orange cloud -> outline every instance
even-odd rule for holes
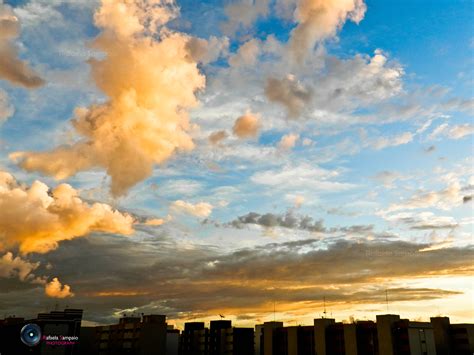
[[[20,256],[13,257],[12,252],[8,252],[0,258],[0,277],[4,277],[8,278],[13,277],[17,277],[21,280],[24,281],[28,279],[34,278],[34,275],[32,273],[40,264],[39,262],[35,263],[32,263],[19,257]]]
[[[55,298],[63,298],[72,297],[75,295],[74,294],[71,290],[70,286],[66,284],[62,285],[58,278],[53,278],[53,280],[45,285],[45,293],[48,297]]]
[[[366,6],[363,0],[299,0],[295,12],[295,20],[298,24],[296,28],[292,31],[290,42],[290,49],[296,60],[302,61],[310,50],[314,47],[316,43],[331,37],[335,36],[337,32],[348,19],[358,24],[365,16]]]
[[[162,26],[178,13],[172,0],[133,1],[117,0],[103,0],[94,17],[95,24],[103,30],[93,43],[93,47],[105,53],[105,59],[89,59],[93,78],[96,84],[109,98],[107,102],[76,109],[72,123],[81,139],[72,145],[55,149],[49,152],[20,152],[12,155],[12,159],[18,159],[21,167],[29,171],[39,171],[62,180],[80,171],[100,167],[104,168],[111,177],[111,193],[116,196],[124,194],[131,187],[150,176],[155,164],[163,163],[178,151],[192,150],[194,145],[188,132],[190,128],[187,109],[199,104],[194,92],[205,87],[205,78],[200,72],[187,47],[190,37],[180,33],[173,33]]]
[[[44,81],[29,66],[27,62],[20,60],[17,47],[13,41],[20,35],[20,23],[18,19],[15,15],[11,7],[0,2],[0,79],[4,79],[15,85],[27,88],[35,88],[44,84]]]
[[[260,128],[260,120],[259,116],[248,111],[246,114],[238,118],[235,122],[233,128],[233,132],[237,137],[242,138],[249,138],[256,137]]]
[[[208,139],[210,143],[215,145],[226,139],[228,135],[226,131],[222,130],[211,133],[208,138]]]
[[[109,205],[100,203],[89,204],[81,200],[76,190],[66,184],[61,184],[51,190],[43,182],[35,181],[30,188],[18,185],[13,176],[5,172],[0,172],[0,249],[17,246],[23,254],[33,252],[44,253],[57,248],[59,242],[83,236],[95,231],[112,233],[129,234],[133,232],[132,226],[134,222],[132,217],[114,210]]]
[[[298,134],[287,134],[282,137],[278,145],[279,148],[283,150],[289,150],[295,147],[297,140],[298,142],[299,136]]]

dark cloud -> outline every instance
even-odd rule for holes
[[[253,224],[268,228],[277,227],[281,227],[291,229],[303,230],[311,232],[326,232],[326,229],[323,224],[323,220],[321,219],[315,221],[311,216],[295,216],[292,212],[288,212],[285,214],[275,214],[271,213],[261,214],[255,212],[251,212],[245,215],[240,216],[236,219],[228,223],[226,225],[241,229],[246,225]]]
[[[305,87],[292,76],[281,79],[271,78],[267,79],[265,90],[265,94],[270,101],[280,103],[287,108],[289,116],[293,118],[298,117],[302,112],[312,96],[312,90]]]
[[[53,274],[72,287],[76,297],[60,301],[60,306],[85,308],[85,319],[103,322],[113,321],[113,314],[119,311],[166,313],[171,318],[185,318],[192,313],[193,317],[216,314],[221,311],[225,314],[250,314],[263,311],[270,299],[282,304],[306,302],[312,310],[325,296],[328,302],[362,304],[384,302],[386,284],[398,278],[421,276],[469,275],[472,271],[473,248],[452,248],[420,252],[426,245],[398,241],[354,242],[331,238],[330,242],[310,239],[281,243],[271,243],[263,246],[227,252],[208,245],[183,246],[162,233],[154,236],[140,231],[135,239],[117,236],[98,235],[62,242],[58,249],[46,255],[31,254],[32,262],[41,262],[36,274]],[[42,288],[33,284],[20,283],[18,279],[0,279],[0,313],[31,314],[53,308],[53,301],[45,297]],[[391,301],[400,301],[439,298],[455,294],[449,290],[408,288],[402,290],[392,286]],[[52,268],[46,268],[47,262],[51,262]],[[328,291],[328,285],[334,286]]]
[[[436,150],[436,146],[432,145],[428,147],[425,149],[426,154],[427,153],[431,153],[435,151]]]
[[[257,225],[266,228],[270,228],[279,227],[289,229],[306,231],[311,232],[325,233],[356,234],[365,234],[374,232],[374,225],[357,225],[342,227],[335,227],[329,228],[325,227],[323,219],[314,219],[313,217],[306,215],[295,215],[293,211],[290,210],[284,214],[277,214],[271,213],[261,214],[254,212],[250,212],[245,215],[239,216],[234,220],[223,225],[224,226],[240,229],[244,228],[247,225]],[[210,221],[204,221],[203,224],[213,224],[216,226],[221,226],[220,222]]]

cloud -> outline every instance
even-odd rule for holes
[[[223,31],[230,36],[240,29],[246,29],[254,23],[257,18],[266,16],[268,13],[270,0],[257,0],[253,1],[243,0],[239,0],[229,4],[225,8],[225,13],[228,19],[222,26]]]
[[[401,210],[408,210],[428,208],[433,207],[444,210],[449,210],[454,207],[462,204],[464,195],[461,186],[458,181],[452,181],[445,189],[438,191],[430,191],[416,194],[403,202],[391,204],[387,210],[380,212],[383,215]]]
[[[299,134],[285,134],[281,139],[278,144],[278,147],[283,150],[290,150],[294,148],[297,142],[300,137]]]
[[[292,31],[289,43],[291,52],[296,60],[301,62],[315,46],[315,44],[336,35],[338,31],[348,19],[358,24],[364,18],[366,7],[364,0],[299,0],[294,15],[294,20],[297,24],[296,28]]]
[[[391,171],[382,171],[378,173],[373,177],[377,182],[378,182],[388,188],[392,188],[394,185],[395,181],[400,180],[398,179],[404,178],[399,173]]]
[[[434,139],[440,136],[444,136],[448,138],[457,140],[463,138],[466,136],[474,134],[474,125],[467,123],[465,124],[455,125],[451,127],[447,123],[443,123],[434,129],[432,133],[429,135],[429,139]]]
[[[437,216],[431,212],[426,212],[414,213],[404,212],[402,213],[394,214],[386,217],[386,220],[390,221],[397,225],[403,224],[408,225],[410,229],[417,230],[424,230],[447,229],[452,229],[457,227],[458,225],[457,221],[451,216]]]
[[[31,68],[27,62],[20,59],[17,46],[15,45],[14,40],[20,35],[20,24],[19,20],[15,15],[11,7],[3,3],[3,0],[0,4],[0,78],[8,81],[14,85],[21,86],[29,89],[36,88],[44,84],[44,80],[40,78],[36,72]]]
[[[92,76],[97,86],[108,98],[107,102],[76,108],[72,122],[75,130],[81,138],[71,145],[59,147],[49,152],[20,152],[12,155],[26,171],[38,171],[62,180],[79,172],[99,167],[104,168],[111,179],[111,192],[114,196],[123,195],[131,187],[150,176],[155,165],[163,163],[179,151],[190,151],[194,146],[191,138],[187,109],[197,105],[196,91],[205,88],[205,78],[200,72],[188,49],[189,37],[183,34],[173,32],[161,26],[177,15],[177,9],[172,0],[134,1],[117,1],[103,0],[94,17],[95,24],[103,30],[92,44],[93,48],[105,52],[105,58],[89,60]]]
[[[256,137],[260,128],[260,119],[259,115],[251,113],[252,112],[247,112],[246,114],[237,118],[234,124],[233,129],[233,133],[238,137],[242,139]]]
[[[34,276],[32,273],[40,264],[39,262],[33,263],[23,259],[19,256],[13,257],[12,252],[8,252],[0,258],[0,277],[8,278],[13,277],[18,277],[22,281],[28,280],[34,278]]]
[[[200,38],[190,38],[186,45],[189,52],[192,58],[196,61],[204,64],[208,64],[216,60],[223,55],[227,55],[229,44],[229,39],[226,37],[222,38],[218,38],[212,35],[209,40],[205,40]]]
[[[257,61],[260,51],[260,47],[259,41],[255,39],[251,39],[240,46],[236,54],[235,54],[229,58],[229,64],[234,67],[255,65]]]
[[[15,111],[13,106],[9,103],[9,99],[8,95],[4,90],[0,89],[0,123],[13,115]]]
[[[66,240],[84,236],[94,231],[125,234],[129,234],[133,232],[132,226],[134,221],[132,217],[114,210],[108,205],[100,203],[89,204],[81,200],[77,191],[67,184],[61,184],[52,189],[40,181],[35,181],[30,187],[19,185],[10,173],[0,172],[0,249],[18,246],[22,253],[45,253],[57,248],[59,242]]]
[[[68,282],[75,285],[76,296],[67,301],[71,307],[82,305],[88,312],[90,320],[110,322],[116,310],[135,308],[140,312],[162,312],[172,319],[184,317],[191,311],[194,317],[216,314],[214,310],[223,309],[231,310],[233,314],[242,314],[249,310],[266,313],[273,309],[273,301],[277,301],[282,311],[296,306],[300,311],[304,302],[309,302],[305,311],[311,312],[323,305],[315,305],[323,300],[346,307],[349,300],[353,304],[385,304],[385,288],[393,289],[390,293],[392,302],[401,301],[414,301],[443,298],[457,293],[439,288],[444,277],[472,275],[473,248],[450,248],[419,252],[430,245],[398,241],[379,241],[369,242],[361,240],[352,242],[333,239],[328,242],[310,239],[281,243],[269,243],[260,246],[230,251],[226,249],[194,244],[184,247],[171,238],[161,237],[149,243],[138,242],[134,239],[98,235],[97,238],[77,239],[65,242],[61,247],[47,256],[53,265],[61,265],[61,275],[67,275]],[[37,306],[32,300],[48,304],[35,294],[11,291],[6,294],[0,292],[0,311],[17,312],[20,303],[23,312]],[[410,279],[425,277],[429,278],[431,293],[426,288],[401,286],[396,279]],[[272,306],[266,309],[270,299]],[[208,302],[209,297],[213,297],[213,302]]]
[[[286,196],[292,200],[293,200],[295,208],[299,208],[304,204],[305,200],[306,200],[304,196],[298,195],[288,195]]]
[[[293,189],[310,189],[313,191],[324,191],[328,192],[341,191],[353,188],[353,184],[331,181],[339,176],[339,172],[335,170],[329,170],[307,163],[302,163],[298,165],[286,165],[278,170],[262,170],[251,176],[250,180],[254,183],[284,190]]]
[[[288,75],[287,77],[282,79],[268,78],[265,87],[265,94],[268,99],[273,102],[277,102],[283,105],[287,108],[289,116],[293,118],[298,117],[302,112],[310,100],[313,92],[310,89],[306,88],[292,75]]]
[[[370,143],[373,148],[377,150],[380,150],[388,147],[392,147],[402,145],[409,143],[413,141],[413,134],[409,132],[406,132],[399,135],[392,137],[389,138],[385,137],[381,137],[374,140]]]
[[[211,204],[205,202],[201,202],[194,204],[181,200],[177,200],[171,205],[171,209],[175,211],[189,214],[198,217],[208,217],[212,213],[213,207]]]
[[[71,292],[71,290],[70,286],[66,284],[62,285],[60,281],[55,277],[53,280],[45,285],[45,293],[48,297],[55,298],[60,298],[60,299],[74,296],[74,293]]]
[[[150,226],[160,226],[167,222],[165,221],[167,220],[160,218],[152,218],[154,219],[150,219],[146,220],[144,224]]]
[[[224,130],[219,130],[221,131],[216,131],[210,134],[208,138],[210,143],[215,145],[219,143],[223,140],[225,140],[228,136],[227,132]]]
[[[262,214],[251,212],[245,215],[237,217],[238,218],[226,224],[229,226],[241,229],[245,225],[258,225],[267,228],[282,227],[282,228],[303,230],[310,232],[326,232],[326,228],[324,227],[322,219],[315,221],[309,216],[296,216],[291,212],[281,215],[270,213]]]

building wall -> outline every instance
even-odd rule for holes
[[[314,329],[315,351],[315,355],[328,355],[326,348],[327,348],[326,343],[326,330],[327,326],[335,323],[335,319],[320,318],[322,319],[314,319]]]
[[[262,350],[263,352],[263,347],[261,347],[261,341],[263,334],[264,325],[262,324],[260,324],[255,326],[254,340],[255,346],[255,352],[254,350],[255,355],[262,355],[261,352]]]
[[[393,324],[401,319],[398,315],[378,315],[376,318],[379,349],[379,354],[388,355],[394,355],[393,332]]]
[[[408,330],[408,334],[410,347],[410,355],[437,355],[436,352],[433,329],[429,323],[424,326],[420,325],[414,326],[409,326]]]
[[[180,336],[179,331],[168,331],[166,335],[166,355],[178,355],[179,353],[179,338]]]
[[[264,324],[263,335],[263,355],[273,355],[273,334],[275,329],[283,327],[283,322],[265,322]]]
[[[344,333],[345,351],[345,355],[358,355],[357,344],[357,328],[356,324],[344,324]]]

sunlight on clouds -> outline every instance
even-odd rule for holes
[[[171,208],[173,211],[185,213],[198,217],[207,217],[211,214],[214,207],[210,204],[205,202],[201,202],[194,204],[182,200],[178,200],[172,203]]]
[[[36,72],[31,68],[27,62],[20,59],[17,46],[15,45],[14,40],[20,35],[20,24],[19,20],[15,15],[11,7],[0,1],[0,79],[6,80],[15,85],[30,89],[38,87],[44,84],[44,80],[40,78]]]
[[[67,184],[61,184],[51,190],[43,182],[35,181],[30,187],[19,185],[10,173],[0,172],[0,245],[2,249],[18,246],[22,253],[46,253],[57,248],[60,241],[67,240],[84,236],[94,231],[124,234],[127,235],[133,232],[132,226],[134,222],[132,217],[114,210],[108,205],[100,203],[89,204],[81,200],[77,191]]]
[[[74,294],[71,290],[70,286],[66,284],[63,285],[56,277],[53,280],[45,285],[45,293],[48,297],[55,298],[60,298],[60,299],[74,296]]]
[[[204,87],[206,78],[200,74],[196,63],[191,58],[187,47],[190,37],[180,33],[173,33],[163,27],[159,31],[156,27],[164,24],[177,14],[174,2],[166,0],[156,0],[147,3],[140,1],[118,1],[104,0],[95,15],[95,24],[104,30],[93,42],[93,47],[106,53],[105,59],[90,59],[92,75],[97,85],[110,99],[106,103],[76,109],[72,123],[76,131],[82,138],[73,145],[60,147],[48,152],[22,152],[11,155],[27,171],[38,171],[62,179],[69,177],[80,171],[102,166],[111,177],[111,191],[114,196],[123,195],[131,187],[151,175],[153,166],[169,159],[176,151],[193,149],[194,145],[188,133],[190,128],[186,109],[197,105],[195,91]],[[161,40],[155,40],[153,35],[158,35]]]
[[[244,115],[237,118],[234,124],[233,129],[233,133],[239,138],[244,139],[249,138],[256,137],[260,128],[260,115],[254,114],[249,111]]]

